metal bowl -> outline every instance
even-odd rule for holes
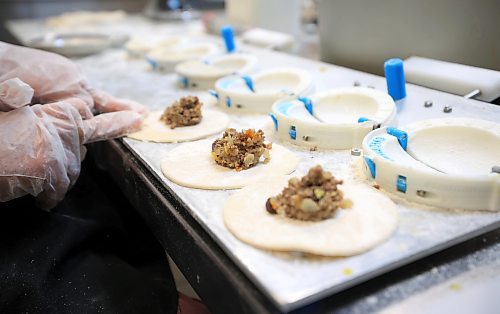
[[[63,34],[49,33],[45,35],[34,39],[27,44],[31,47],[53,52],[69,57],[80,57],[98,53],[107,49],[113,45],[113,42],[110,36],[102,34],[88,33],[65,33]]]

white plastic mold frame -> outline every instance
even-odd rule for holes
[[[148,52],[145,58],[147,62],[151,65],[152,69],[159,72],[168,73],[173,72],[176,65],[184,61],[193,60],[204,58],[214,55],[220,52],[219,48],[215,43],[205,42],[196,43],[188,42],[184,44],[174,45],[162,45]]]
[[[271,110],[273,103],[279,99],[284,98],[289,99],[310,94],[314,90],[314,86],[312,78],[308,71],[296,68],[279,68],[261,72],[255,75],[229,76],[219,79],[215,85],[215,91],[210,91],[213,96],[217,98],[219,106],[228,112],[237,113],[255,113],[268,114]]]
[[[279,100],[273,105],[270,115],[273,120],[278,137],[282,140],[300,146],[327,149],[348,149],[361,146],[364,137],[375,128],[392,123],[396,114],[396,107],[394,102],[388,94],[370,88],[356,87],[333,89],[306,97],[300,97],[295,99]]]
[[[154,39],[148,39],[134,38],[128,41],[124,46],[127,53],[131,58],[143,58],[152,50],[160,48],[173,47],[177,45],[182,45],[188,43],[188,38],[180,36],[169,36],[160,40]]]
[[[201,89],[205,90],[214,88],[215,82],[222,77],[230,75],[247,75],[256,71],[258,66],[258,59],[254,55],[239,53],[219,55],[199,60],[188,61],[180,63],[175,67],[175,71],[178,75],[178,81],[180,88]]]
[[[387,191],[412,201],[429,205],[455,209],[500,211],[500,175],[497,170],[500,162],[500,124],[482,120],[458,118],[456,119],[436,119],[423,121],[412,124],[403,129],[383,128],[375,130],[368,134],[363,141],[363,150],[366,175],[372,178]],[[480,162],[483,166],[473,171],[468,170],[471,164]],[[463,169],[463,170],[443,172],[441,168],[445,163],[449,169]],[[411,155],[415,153],[426,158],[426,164]],[[474,137],[476,141],[459,141],[462,137]]]

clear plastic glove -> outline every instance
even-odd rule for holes
[[[125,111],[103,114],[94,116],[85,102],[79,99],[67,99],[69,100],[49,104],[28,106],[6,112],[0,112],[0,201],[5,201],[28,194],[36,196],[40,207],[47,209],[54,207],[64,196],[69,188],[73,185],[80,173],[80,164],[86,152],[83,144],[116,137],[138,129],[141,123],[141,117],[138,113],[131,111]]]
[[[90,88],[84,81],[82,76],[75,64],[68,59],[56,54],[39,50],[12,45],[0,41],[0,83],[17,78],[30,86],[34,91],[30,104],[43,104],[55,102],[71,98],[78,98],[84,101],[87,106],[100,112],[108,112],[126,110],[132,110],[144,115],[148,113],[146,107],[136,102],[113,97],[104,92]],[[16,98],[5,97],[1,100],[0,111],[7,111],[18,108]],[[11,90],[11,95],[17,94]]]
[[[0,82],[0,111],[7,111],[24,106],[30,104],[34,94],[33,88],[18,78],[12,78],[2,82]]]

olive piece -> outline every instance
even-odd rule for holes
[[[266,206],[266,210],[271,214],[275,214],[277,213],[275,209],[272,207],[271,202],[271,198],[268,198],[265,205]]]

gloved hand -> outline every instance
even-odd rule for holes
[[[80,164],[86,151],[83,144],[111,138],[139,129],[141,122],[141,117],[138,113],[131,111],[125,111],[102,114],[94,117],[85,101],[74,98],[50,104],[27,106],[7,112],[0,112],[0,201],[5,201],[28,194],[36,196],[40,206],[46,209],[54,207],[64,196],[67,191],[74,183],[80,172]]]
[[[116,98],[104,92],[90,88],[84,81],[76,65],[68,59],[56,54],[39,50],[11,45],[0,41],[0,111],[8,111],[19,107],[19,95],[23,95],[25,100],[27,93],[26,86],[12,84],[4,88],[3,94],[1,84],[16,78],[30,86],[35,91],[28,104],[45,104],[64,100],[72,97],[82,99],[90,109],[95,109],[100,112],[108,112],[126,110],[133,110],[144,115],[148,112],[144,106],[133,101]]]
[[[6,81],[0,82],[0,111],[7,111],[24,106],[30,104],[34,94],[33,88],[18,78],[14,78],[8,79]]]

